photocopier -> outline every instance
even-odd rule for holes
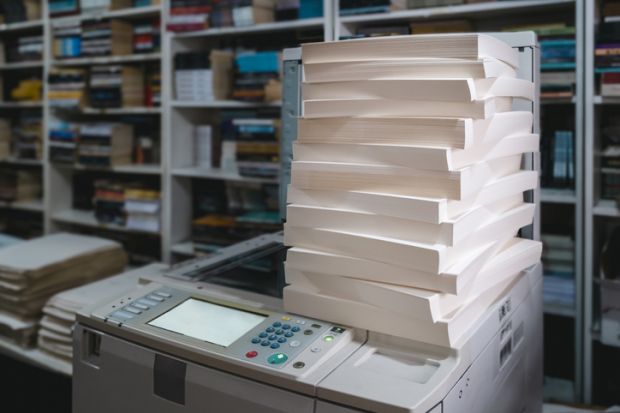
[[[272,412],[345,413],[364,412],[467,413],[537,413],[542,411],[542,271],[540,263],[533,267],[495,302],[471,330],[452,348],[439,347],[283,312],[280,299],[211,283],[209,276],[282,249],[281,234],[269,234],[223,250],[214,256],[182,263],[169,269],[155,269],[143,277],[134,289],[107,303],[95,305],[79,313],[74,333],[73,406],[75,413],[168,412],[208,413],[213,412],[267,413]],[[299,112],[299,52],[288,50],[285,54],[283,121],[285,136],[295,136],[294,119]],[[510,33],[496,35],[520,51],[522,77],[536,82],[538,64],[536,37],[533,33]],[[529,236],[536,237],[538,232],[536,219]],[[536,167],[534,158],[529,166]],[[532,110],[538,111],[535,101]]]

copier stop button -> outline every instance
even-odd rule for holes
[[[246,353],[246,357],[249,358],[255,358],[258,354],[258,352],[256,351],[250,351]]]
[[[287,361],[288,360],[288,356],[286,354],[282,353],[275,353],[268,357],[268,363],[273,364],[281,364]]]

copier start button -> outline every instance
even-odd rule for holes
[[[275,353],[270,356],[267,358],[268,363],[273,364],[281,364],[287,361],[288,357],[286,354],[282,353]]]

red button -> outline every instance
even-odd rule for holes
[[[256,351],[250,351],[248,352],[247,352],[245,356],[248,358],[253,358],[257,356],[258,354],[258,352]]]

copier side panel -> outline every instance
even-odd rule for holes
[[[540,413],[542,409],[542,318],[542,281],[539,280],[533,287],[527,298],[510,317],[503,322],[500,330],[486,348],[443,400],[443,413],[497,413]]]
[[[173,357],[116,337],[90,329],[78,324],[75,331],[76,337],[83,337],[74,341],[73,411],[94,413],[155,412],[167,413],[186,412],[214,413],[227,412],[280,413],[293,412],[314,413],[314,398],[271,386]],[[163,391],[157,390],[157,381],[164,383]],[[160,363],[163,369],[155,363],[158,358],[169,363]],[[167,372],[166,364],[171,365]]]

